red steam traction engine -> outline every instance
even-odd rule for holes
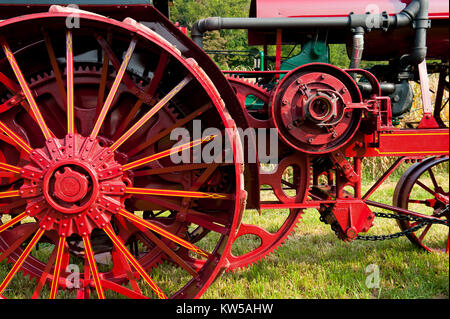
[[[448,125],[449,2],[442,0],[351,1],[307,0],[252,0],[249,18],[206,18],[193,25],[191,40],[166,18],[168,1],[84,1],[58,1],[62,6],[50,6],[48,1],[0,1],[0,175],[0,260],[8,264],[8,273],[0,278],[0,294],[8,298],[8,285],[14,296],[55,298],[59,289],[80,298],[125,296],[131,298],[199,298],[220,272],[253,264],[277,248],[293,230],[305,209],[314,207],[342,240],[388,238],[405,235],[417,246],[430,251],[449,251],[448,228],[449,206],[448,182],[441,175],[448,175],[449,132]],[[250,45],[277,46],[275,71],[243,71],[238,74],[258,79],[255,85],[239,77],[225,76],[201,48],[204,32],[222,29],[248,29]],[[206,127],[216,128],[231,141],[220,153],[231,155],[231,161],[173,163],[171,155],[208,145],[218,135],[204,136],[180,145],[169,138],[176,127],[192,132],[197,119]],[[278,165],[270,173],[244,157],[248,150],[261,155],[259,135],[249,134],[243,144],[236,128],[275,129],[278,133]],[[246,209],[284,209],[289,212],[280,228],[272,232],[256,225],[240,223]],[[397,157],[393,165],[363,194],[361,187],[361,164],[367,157]],[[413,163],[397,183],[391,205],[370,200],[373,192],[404,162]],[[401,231],[393,235],[367,237],[361,234],[369,230],[377,217],[396,218]],[[346,44],[351,64],[347,70],[329,64],[329,44]],[[230,253],[233,242],[244,234],[259,237],[260,246],[238,257]],[[410,82],[421,83],[421,120],[416,123],[398,120],[409,115],[414,95]],[[14,290],[14,278],[19,272],[37,279],[30,295]],[[302,53],[281,63],[282,44],[300,44]],[[436,74],[439,81],[432,100],[428,75]],[[359,67],[364,60],[377,61],[368,71]],[[269,189],[273,194],[272,201],[261,195]],[[284,171],[291,171],[291,180],[286,180]],[[63,5],[75,2],[80,8]],[[383,208],[391,213],[376,213]]]

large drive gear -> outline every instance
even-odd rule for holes
[[[275,232],[270,232],[262,226],[242,223],[235,237],[235,241],[240,237],[248,235],[259,238],[259,245],[252,250],[238,256],[233,255],[231,251],[228,257],[229,265],[226,271],[235,271],[252,265],[264,259],[269,255],[276,251],[288,238],[293,233],[299,222],[304,211],[300,209],[290,209],[284,220]],[[242,107],[247,111],[245,103],[246,98],[250,96],[255,97],[264,103],[264,107],[260,110],[259,114],[268,114],[268,106],[271,96],[271,92],[259,85],[243,78],[235,77],[228,77],[228,80],[235,91]],[[311,177],[308,157],[304,156],[304,161],[295,161],[300,164],[298,175],[300,180],[296,181],[297,191],[297,200],[301,202],[306,199],[308,193],[310,178]],[[257,127],[263,127],[269,124],[269,119],[257,118],[248,113],[247,117],[251,123]],[[281,175],[286,167],[291,163],[289,159],[285,159],[289,162],[282,168],[277,168],[275,175]],[[283,160],[278,166],[283,166]],[[243,219],[245,220],[245,213]]]

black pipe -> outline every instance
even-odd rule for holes
[[[420,2],[420,8],[417,14],[414,18],[413,26],[415,30],[414,43],[411,53],[405,55],[400,58],[400,65],[405,68],[412,65],[417,65],[424,61],[426,57],[427,52],[426,41],[427,30],[430,26],[430,22],[428,18],[428,8],[429,0],[419,0],[416,2]]]
[[[337,28],[349,27],[350,21],[348,17],[316,18],[315,17],[307,18],[233,18],[211,17],[210,18],[202,19],[195,22],[192,28],[191,33],[192,40],[199,46],[202,47],[203,43],[203,34],[208,31],[227,29],[276,29],[280,28],[284,29],[289,28],[307,28],[311,27],[320,28],[328,28],[332,27]]]
[[[386,30],[390,28],[406,27],[414,22],[414,26],[416,30],[414,45],[412,53],[407,55],[402,58],[404,64],[416,64],[422,61],[426,54],[426,48],[424,44],[426,39],[426,29],[428,26],[428,0],[413,0],[408,6],[399,13],[393,16],[382,13],[378,15],[364,14],[351,14],[347,17],[322,17],[318,18],[314,17],[294,18],[232,18],[212,17],[196,21],[193,26],[191,32],[192,39],[198,46],[203,47],[203,34],[208,31],[227,29],[279,29],[294,28],[298,29],[305,28],[363,28],[368,31],[372,29],[382,29]],[[368,18],[375,19],[381,23],[374,25],[368,26]]]
[[[378,15],[364,14],[351,14],[347,17],[314,17],[292,18],[232,18],[212,17],[196,21],[192,28],[191,35],[194,42],[201,46],[202,42],[203,33],[209,31],[225,29],[266,29],[289,28],[344,28],[349,27],[353,28],[362,27],[368,30],[367,22],[369,18],[380,21],[379,26],[371,26],[371,28],[388,28],[403,27],[411,24],[420,10],[422,0],[413,0],[407,7],[398,14],[393,16],[389,16],[384,13]]]
[[[395,84],[393,83],[380,83],[381,95],[390,95],[394,93],[396,88]],[[373,90],[372,85],[368,82],[363,82],[359,81],[357,84],[362,94],[369,94],[373,92]]]

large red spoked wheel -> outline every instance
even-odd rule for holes
[[[13,291],[12,296],[18,296],[19,291],[14,291],[16,275],[21,271],[37,279],[37,284],[30,294],[22,293],[24,298],[56,297],[59,288],[67,289],[63,296],[89,298],[91,294],[99,298],[123,296],[134,298],[193,298],[200,297],[225,266],[224,257],[230,249],[229,237],[235,234],[245,199],[242,178],[240,142],[231,134],[234,124],[213,84],[193,59],[184,58],[177,49],[154,32],[130,19],[120,22],[86,12],[76,12],[81,28],[67,30],[65,21],[73,12],[54,6],[50,12],[11,19],[0,23],[0,43],[4,53],[0,61],[0,152],[1,156],[0,229],[0,259],[9,261],[8,273],[0,279],[0,295],[9,296],[7,289]],[[193,137],[195,120],[200,120],[203,128],[212,127],[229,136],[230,150],[222,145],[221,154],[232,154],[226,163],[174,162],[174,156],[181,152],[192,160],[196,149],[215,141],[217,135],[208,135],[182,143],[169,138],[175,128],[182,128]],[[209,229],[208,235],[201,238],[195,235],[204,229]],[[72,269],[79,269],[80,273],[74,274]]]
[[[449,220],[449,157],[436,158],[432,157],[415,164],[408,169],[401,178],[394,192],[394,205],[399,207],[418,212],[445,220]],[[432,252],[449,252],[449,240],[450,234],[449,227],[445,225],[435,224],[428,224],[415,232],[407,235],[408,239],[419,248]],[[403,231],[419,224],[421,222],[411,222],[404,220],[399,220],[398,224]]]

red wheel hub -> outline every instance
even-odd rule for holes
[[[82,199],[86,195],[88,188],[88,182],[86,176],[72,170],[70,167],[66,166],[64,169],[64,173],[56,172],[55,177],[54,194],[60,199],[66,202],[76,202]]]
[[[43,194],[48,204],[56,210],[62,213],[69,214],[74,214],[82,211],[92,205],[96,198],[95,194],[98,194],[98,181],[96,177],[96,172],[88,165],[82,161],[72,160],[60,160],[62,161],[50,167],[43,177]]]
[[[273,125],[278,129],[281,139],[291,147],[310,154],[322,154],[331,152],[341,147],[351,139],[356,132],[361,120],[360,110],[351,108],[352,103],[358,103],[361,99],[356,83],[348,74],[332,66],[325,64],[315,63],[302,66],[290,72],[280,83],[272,97],[272,117]]]
[[[45,147],[33,150],[31,154],[31,163],[23,168],[21,172],[25,182],[20,190],[21,197],[27,199],[27,213],[39,220],[41,228],[48,230],[56,230],[62,236],[69,236],[74,233],[81,235],[91,233],[94,228],[103,228],[110,220],[112,215],[118,212],[123,206],[126,185],[124,181],[128,178],[123,174],[122,167],[114,158],[114,153],[107,147],[102,147],[97,139],[83,137],[77,134],[71,134],[62,139],[48,139]]]

